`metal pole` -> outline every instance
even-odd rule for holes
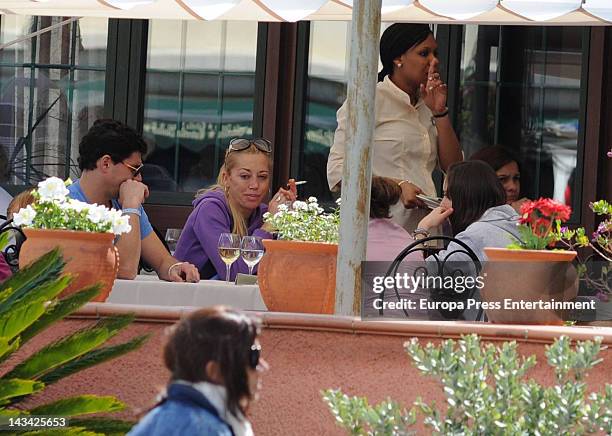
[[[349,78],[347,93],[347,108],[348,112],[347,141],[341,187],[342,194],[340,235],[337,268],[335,313],[346,315],[358,315],[360,310],[361,288],[361,262],[365,260],[371,184],[371,162],[375,109],[375,92],[377,80],[377,73],[381,16],[381,0],[353,0]]]

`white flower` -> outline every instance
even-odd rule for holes
[[[63,180],[57,177],[50,177],[45,180],[38,183],[38,192],[40,196],[40,200],[44,202],[50,202],[58,200],[64,200],[69,193],[69,192],[65,185]]]
[[[308,206],[307,203],[298,200],[293,203],[292,208],[297,211],[302,210],[308,210]]]
[[[104,205],[100,206],[96,204],[92,205],[91,205],[88,211],[87,217],[91,222],[96,224],[101,222],[104,218],[107,211],[107,209]]]
[[[84,210],[88,209],[91,205],[87,203],[77,200],[73,199],[69,199],[66,204],[67,208],[72,210],[78,213],[82,212]]]
[[[309,202],[307,203],[318,203],[318,201],[316,197],[312,196],[310,197],[309,197],[307,201]]]
[[[334,202],[339,206],[341,206],[341,198],[339,198]]]
[[[117,235],[125,233],[129,233],[131,230],[131,226],[129,223],[129,215],[123,215],[119,214],[119,216],[113,213],[112,228],[112,232]]]
[[[279,206],[278,204],[277,210],[280,211],[284,212],[288,210],[288,206],[285,204],[280,204]]]
[[[13,215],[13,221],[16,226],[27,226],[31,225],[33,221],[36,216],[36,211],[29,205],[24,208],[20,209],[18,212]]]
[[[265,212],[262,217],[263,217],[264,220],[271,216],[270,212]]]

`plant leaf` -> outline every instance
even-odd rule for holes
[[[87,329],[78,331],[66,337],[43,348],[22,362],[6,375],[2,378],[18,378],[35,379],[46,373],[52,369],[88,352],[105,342],[110,336],[108,330],[104,329],[93,329],[89,328]]]
[[[37,321],[21,334],[22,343],[26,343],[34,336],[42,331],[58,320],[62,319],[84,305],[98,294],[101,288],[100,283],[86,288],[59,301],[47,310]]]
[[[130,431],[132,427],[136,424],[136,422],[101,418],[86,418],[82,419],[70,419],[70,427],[75,426],[87,429],[87,430],[100,433],[107,435],[123,435]]]
[[[61,272],[65,264],[59,248],[55,248],[31,264],[23,268],[6,280],[0,284],[0,296],[5,297],[0,303],[0,314],[10,311],[13,305],[32,290],[49,280],[55,280]],[[12,292],[4,292],[11,288]]]
[[[20,304],[28,304],[29,302],[41,299],[47,301],[53,300],[58,295],[68,286],[73,279],[73,277],[68,274],[54,280],[50,280],[41,284],[34,289],[20,300]]]
[[[5,417],[15,417],[21,415],[27,414],[29,412],[25,410],[12,409],[8,408],[1,407],[3,408],[0,408],[0,416]]]
[[[8,380],[0,380],[0,400],[3,400],[14,397],[32,394],[42,390],[46,385],[42,382],[32,380],[16,379],[10,379]]]
[[[20,333],[33,323],[46,311],[45,300],[37,300],[33,302],[13,308],[10,312],[0,315],[0,337],[10,340],[16,337]]]
[[[51,371],[39,379],[47,385],[57,382],[59,380],[72,374],[114,358],[122,355],[138,348],[151,336],[147,334],[136,337],[125,343],[96,349],[89,352],[76,359],[69,362]]]
[[[108,413],[122,410],[125,408],[125,404],[114,397],[110,396],[82,395],[80,396],[65,398],[54,402],[39,406],[30,410],[30,414],[35,415],[41,415],[64,416],[69,417],[95,413]]]
[[[13,340],[10,344],[6,338],[0,337],[0,363],[6,359],[10,354],[17,350],[20,346],[20,338],[18,337]]]
[[[8,244],[10,236],[10,232],[8,231],[6,231],[1,234],[0,235],[0,250],[4,250]]]
[[[23,436],[88,436],[105,436],[101,433],[97,433],[89,431],[82,427],[75,427],[71,426],[67,428],[61,428],[49,429],[34,431],[29,432],[20,434]]]

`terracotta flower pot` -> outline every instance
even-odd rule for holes
[[[484,308],[489,321],[498,323],[519,324],[563,324],[567,311],[534,307],[520,308],[505,308],[505,300],[510,299],[514,302],[524,301],[537,304],[541,302],[565,302],[575,300],[578,290],[578,275],[571,262],[578,254],[574,251],[522,250],[515,250],[500,248],[483,248],[489,260],[485,265],[482,272],[484,279],[484,288],[480,291],[483,302],[498,304],[501,308]]]
[[[338,246],[334,244],[295,241],[273,240],[264,240],[265,252],[258,269],[258,281],[263,299],[269,311],[334,314],[335,305],[336,263]]]
[[[64,290],[60,296],[64,297],[94,283],[101,282],[103,287],[100,293],[93,301],[103,302],[108,297],[117,274],[119,264],[118,253],[113,244],[114,235],[110,233],[99,233],[64,230],[54,230],[32,229],[25,228],[23,230],[27,238],[20,249],[19,262],[20,267],[30,263],[42,255],[59,246],[62,250],[66,265],[63,271],[74,274],[74,279],[71,285]]]

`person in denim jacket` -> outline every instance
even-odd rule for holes
[[[259,331],[259,321],[238,311],[220,306],[197,310],[174,326],[164,350],[164,361],[171,374],[170,384],[159,403],[129,432],[131,436],[213,435],[226,436],[247,436],[254,434],[246,415],[249,403],[257,397],[260,374],[268,368],[264,359],[260,357],[261,347],[257,338]]]

